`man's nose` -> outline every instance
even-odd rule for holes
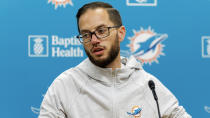
[[[101,41],[97,38],[96,34],[92,34],[91,41],[92,44],[96,44],[100,42]]]

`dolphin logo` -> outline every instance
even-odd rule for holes
[[[63,6],[65,8],[67,4],[68,4],[72,6],[73,6],[72,0],[48,0],[48,3],[53,3],[51,4],[55,5],[55,9],[57,9],[59,7]]]
[[[40,112],[40,108],[38,108],[31,106],[31,111],[35,114],[39,114]],[[42,94],[42,97],[46,96],[44,95],[46,94]]]
[[[31,109],[33,113],[38,114],[39,114],[40,110],[41,109],[37,108],[31,106]]]
[[[208,113],[210,113],[210,107],[206,106],[204,106],[205,111]]]
[[[142,66],[145,62],[145,64],[149,63],[150,65],[154,62],[159,63],[158,59],[162,54],[163,56],[165,55],[163,51],[165,45],[162,44],[162,41],[166,40],[168,38],[168,34],[164,33],[165,34],[156,33],[149,25],[148,29],[144,29],[141,27],[139,31],[135,30],[133,30],[134,35],[132,37],[128,37],[129,41],[130,39],[130,44],[129,44],[126,46],[130,48],[130,51],[126,50],[122,50],[121,49],[120,54],[126,57],[133,56],[142,63]]]
[[[142,109],[140,108],[136,109],[135,109],[133,113],[127,112],[128,115],[136,115],[140,114],[140,113]]]
[[[134,52],[133,51],[134,55],[135,56],[139,56],[143,55],[149,51],[153,50],[152,51],[154,52],[157,45],[162,41],[168,37],[168,36],[169,35],[165,34],[160,35],[162,34],[157,34],[155,35],[150,37],[149,39],[142,43],[142,42],[137,43],[140,45],[140,48],[138,49]]]

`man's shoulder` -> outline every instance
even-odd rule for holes
[[[133,80],[132,78],[134,84],[138,85],[136,86],[148,87],[148,83],[150,80],[154,81],[154,82],[157,86],[161,85],[162,87],[162,84],[158,78],[152,74],[148,72],[143,69],[139,69],[141,70],[136,70],[134,74],[133,72],[133,78],[132,76]]]
[[[78,77],[79,73],[80,75],[81,73],[78,67],[72,67],[68,69],[63,72],[59,75],[57,76],[55,80],[62,81],[68,81],[72,79],[75,79],[77,75]]]
[[[71,67],[63,72],[59,75],[57,77],[55,80],[65,80],[68,79],[66,80],[70,79],[74,79],[76,75],[77,76],[80,75],[84,72],[82,72],[82,67],[85,66],[86,60],[87,59],[84,60],[80,63],[77,65],[73,67]]]
[[[157,79],[155,76],[148,72],[143,69],[140,69],[136,71],[137,76],[142,79],[146,81],[147,81],[151,79]]]
[[[83,78],[81,78],[81,72],[79,72],[77,68],[73,67],[71,68],[70,68],[61,73],[60,75],[56,77],[50,86],[50,88],[55,88],[53,89],[59,92],[57,93],[62,93],[62,91],[72,91],[73,94],[76,91],[80,92],[79,91],[81,87],[81,86],[85,85],[87,79]]]

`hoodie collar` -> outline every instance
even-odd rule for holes
[[[141,63],[136,60],[135,57],[131,56],[130,58],[121,57],[121,63],[125,66],[121,66],[121,68],[117,68],[114,70],[111,69],[113,68],[102,68],[95,65],[87,58],[76,67],[77,68],[86,73],[89,77],[105,84],[111,84],[115,82],[117,83],[115,84],[120,84],[126,82],[129,78],[132,73],[136,70],[138,70],[142,69]]]

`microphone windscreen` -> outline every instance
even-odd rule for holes
[[[151,90],[155,89],[155,85],[153,81],[154,80],[149,80],[148,84]]]

